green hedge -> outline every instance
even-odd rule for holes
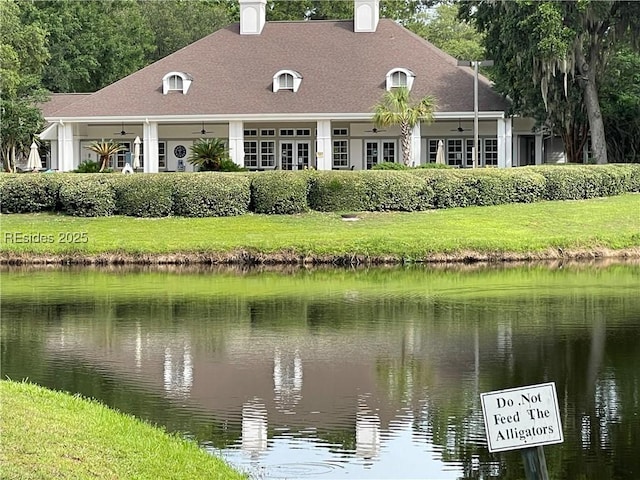
[[[26,174],[4,174],[0,175],[0,208],[2,213],[32,213],[44,211],[52,211],[57,208],[59,184],[55,180],[56,175],[33,173]]]
[[[268,172],[256,172],[251,174],[251,208],[254,212],[264,214],[295,214],[307,211],[309,207],[307,200],[309,185],[309,179],[314,175],[313,171],[294,172],[290,171],[272,171]]]
[[[116,213],[127,216],[142,217],[163,217],[171,215],[173,208],[173,196],[172,179],[164,175],[140,175],[134,174],[117,177],[113,184],[116,202]]]
[[[62,212],[69,215],[88,217],[109,216],[115,214],[116,206],[115,192],[112,183],[110,179],[106,179],[106,175],[78,174],[76,181],[62,182],[59,192],[59,199]]]
[[[320,172],[311,179],[309,195],[309,205],[313,210],[326,211],[415,211],[433,208],[433,191],[423,179],[404,171],[380,170],[378,171],[348,171]]]
[[[178,216],[193,217],[210,217],[242,215],[248,212],[251,195],[250,182],[248,175],[216,173],[197,173],[188,175],[180,175],[173,184],[173,213]]]
[[[640,191],[640,164],[598,165],[536,166],[508,169],[423,169],[363,171],[283,171],[240,173],[195,173],[130,175],[53,173],[49,174],[0,174],[0,197],[2,213],[29,213],[45,211],[58,211],[77,216],[97,216],[119,214],[132,216],[153,217],[172,215],[199,217],[241,215],[249,211],[265,214],[297,214],[311,209],[321,211],[417,211],[427,209],[490,205],[509,203],[593,198]]]

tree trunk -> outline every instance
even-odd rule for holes
[[[402,122],[401,127],[401,135],[402,147],[403,161],[404,165],[409,166],[411,162],[411,145],[412,141],[411,134],[411,129],[408,124]]]
[[[594,57],[596,48],[592,47],[590,61],[588,64],[581,49],[578,47],[576,58],[584,81],[582,83],[584,88],[586,108],[589,120],[591,140],[591,152],[598,164],[604,164],[608,163],[607,154],[607,149],[604,125],[599,103],[596,80],[596,59]]]

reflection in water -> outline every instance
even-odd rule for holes
[[[303,372],[302,371],[302,361],[297,347],[293,352],[282,352],[280,348],[276,348],[274,355],[274,367],[273,371],[274,387],[274,399],[277,409],[284,413],[295,414],[295,407],[299,402],[301,398]]]
[[[88,271],[3,274],[0,375],[30,379],[47,386],[96,397],[110,405],[187,435],[262,479],[289,478],[339,478],[376,479],[442,478],[461,479],[499,478],[509,480],[523,477],[520,453],[493,455],[487,452],[478,394],[484,391],[555,380],[563,417],[565,444],[544,449],[553,477],[574,480],[587,478],[624,480],[640,478],[640,461],[635,451],[640,441],[640,308],[638,267],[552,271],[532,268],[462,272],[389,269],[362,271],[323,271],[287,276],[266,272],[259,275],[181,274],[154,271],[124,275]],[[135,283],[142,299],[130,296]]]

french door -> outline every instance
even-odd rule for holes
[[[283,170],[300,170],[310,166],[310,141],[280,141],[280,168]]]

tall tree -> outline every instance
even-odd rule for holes
[[[8,171],[14,171],[16,159],[19,154],[27,151],[35,135],[43,125],[43,119],[37,104],[45,99],[46,93],[40,86],[41,75],[48,55],[45,45],[46,32],[40,23],[27,23],[21,18],[30,5],[22,5],[11,0],[0,2],[0,18],[2,18],[2,27],[0,31],[0,90],[2,94],[0,100],[0,154],[4,169]]]
[[[460,60],[480,60],[485,58],[485,50],[483,44],[483,35],[477,31],[473,24],[458,17],[458,5],[450,1],[441,3],[433,10],[419,13],[415,19],[405,24],[407,28],[427,40],[440,49]]]
[[[631,35],[636,41],[640,34],[640,3],[620,0],[581,0],[569,2],[519,0],[513,2],[502,0],[497,2],[475,1],[462,4],[461,11],[464,18],[475,20],[480,30],[487,33],[487,52],[498,61],[508,64],[499,69],[505,94],[518,89],[509,86],[517,85],[528,78],[538,85],[546,111],[553,115],[554,110],[563,109],[571,113],[570,121],[574,121],[578,112],[575,102],[583,102],[588,120],[593,155],[598,163],[607,163],[607,147],[598,89],[605,73],[610,54],[622,35]],[[510,45],[514,54],[509,61],[502,50],[508,50]],[[569,93],[573,86],[578,92]],[[533,98],[529,90],[526,98]]]
[[[426,96],[415,102],[411,102],[409,90],[405,87],[395,88],[385,93],[381,100],[374,108],[373,122],[378,126],[384,126],[399,125],[401,132],[401,139],[404,165],[409,165],[411,161],[412,150],[411,143],[411,139],[412,129],[421,121],[429,123],[433,122],[433,114],[436,107],[436,103],[434,98],[430,96]]]
[[[26,0],[20,0],[23,4],[31,3],[35,8],[30,11],[30,21],[37,21],[46,26],[48,33],[48,47],[51,59],[44,72],[43,83],[48,90],[55,92],[90,92],[95,91],[145,66],[148,62],[148,54],[153,48],[153,35],[142,16],[142,7],[134,0],[70,0],[66,1],[52,0],[33,2]]]

